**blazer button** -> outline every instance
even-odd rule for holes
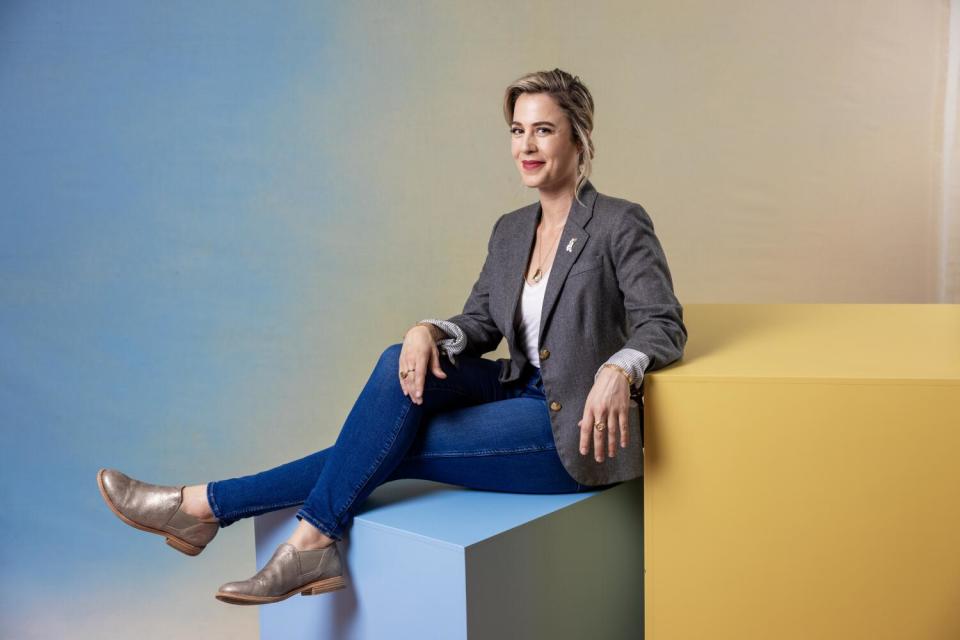
[[[550,354],[549,350],[545,349],[541,349],[539,353],[539,356],[540,360],[545,360],[549,358]]]
[[[550,406],[551,410],[555,411],[559,411],[562,407],[561,403],[560,403],[556,401],[551,401]]]

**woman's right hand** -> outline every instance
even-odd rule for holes
[[[415,404],[422,404],[422,398],[426,375],[427,366],[437,378],[446,378],[446,373],[441,369],[439,352],[433,332],[430,327],[423,325],[415,325],[405,333],[399,360],[399,372],[409,371],[405,378],[400,376],[400,382],[404,395],[410,397]]]

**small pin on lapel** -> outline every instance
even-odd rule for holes
[[[571,239],[566,247],[566,251],[568,252],[572,252],[572,249],[574,242],[578,239],[575,237]]]

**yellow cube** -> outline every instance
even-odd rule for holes
[[[648,375],[645,381],[645,471],[646,637],[656,640],[960,639],[960,305],[886,304],[702,304],[683,307],[690,338],[682,362]]]

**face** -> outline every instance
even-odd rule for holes
[[[525,186],[552,191],[572,189],[575,184],[580,150],[573,139],[572,129],[566,115],[550,95],[543,93],[522,93],[515,103],[513,121],[510,129],[512,137],[512,154]]]

